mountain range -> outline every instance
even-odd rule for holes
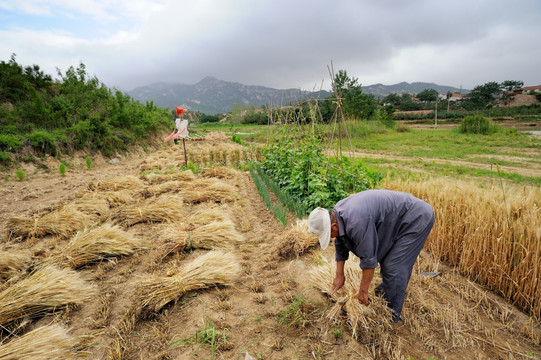
[[[208,114],[217,114],[231,111],[235,104],[252,105],[256,107],[267,104],[278,106],[299,102],[300,100],[314,98],[327,98],[331,93],[327,91],[310,92],[297,89],[276,89],[260,86],[245,85],[235,82],[222,81],[209,76],[194,85],[164,83],[162,82],[136,88],[127,92],[131,97],[142,102],[153,101],[156,106],[172,109],[176,105],[181,106],[193,111],[198,111]],[[403,82],[395,85],[386,85],[378,84],[362,87],[363,92],[371,94],[377,97],[383,97],[391,93],[401,94],[406,93],[416,94],[426,89],[434,89],[441,93],[454,92],[459,92],[460,89],[448,86],[441,86],[436,84],[416,82],[412,83]]]

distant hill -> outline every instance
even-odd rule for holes
[[[327,91],[311,92],[295,89],[288,89],[282,90],[259,86],[251,86],[238,83],[219,80],[210,76],[193,85],[164,83],[158,83],[136,88],[128,92],[131,97],[142,102],[153,101],[157,106],[171,109],[176,105],[182,106],[191,110],[200,111],[207,114],[225,113],[231,111],[235,104],[250,104],[256,107],[267,104],[278,106],[305,99],[316,98],[327,98],[331,93]],[[439,93],[460,92],[460,89],[448,86],[442,86],[432,83],[416,82],[412,83],[402,82],[394,85],[377,84],[368,86],[362,86],[363,92],[373,95],[377,98],[382,98],[391,93],[401,94],[406,93],[416,94],[426,89],[436,89]],[[469,90],[462,90],[466,94]]]
[[[281,90],[260,86],[249,86],[234,82],[223,81],[209,76],[194,85],[179,84],[157,83],[133,89],[127,93],[136,100],[143,102],[152,100],[158,107],[172,108],[176,105],[183,106],[191,110],[200,111],[207,114],[230,112],[235,104],[250,104],[256,107],[267,104],[283,105],[303,99],[328,97],[330,93],[325,91],[316,93],[294,89]]]
[[[416,82],[410,83],[402,82],[397,84],[391,85],[376,84],[368,86],[362,86],[363,92],[368,93],[380,98],[387,96],[391,93],[395,93],[399,95],[406,93],[413,94],[417,94],[421,92],[426,89],[433,89],[441,93],[446,93],[450,91],[454,93],[460,93],[465,94],[469,92],[468,90],[461,89],[449,86],[444,86],[438,85],[434,83]]]

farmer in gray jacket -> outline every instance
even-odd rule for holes
[[[375,268],[380,263],[382,282],[375,290],[376,294],[384,297],[393,312],[393,322],[396,323],[400,318],[406,290],[414,264],[434,224],[434,212],[429,204],[407,193],[387,190],[367,190],[350,196],[338,202],[332,211],[317,207],[311,212],[308,219],[308,232],[318,235],[321,247],[326,250],[331,237],[335,239],[335,248],[337,267],[331,294],[333,294],[345,284],[344,267],[350,251],[360,258],[360,265],[362,275],[358,298],[361,303],[369,305],[368,290],[373,278]]]

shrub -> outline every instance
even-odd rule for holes
[[[59,168],[59,173],[62,175],[60,176],[65,176],[66,172],[66,165],[64,163],[60,163]]]
[[[15,175],[19,181],[23,181],[26,175],[24,171],[19,169],[20,170],[16,170]]]
[[[48,132],[43,130],[37,130],[27,135],[27,137],[33,147],[36,148],[44,153],[54,155],[56,154],[57,146],[54,136]]]
[[[197,167],[195,166],[193,162],[189,161],[188,160],[187,166],[186,168],[192,171],[193,174],[197,174],[199,171]]]
[[[8,152],[4,152],[0,151],[0,164],[4,165],[5,166],[9,166],[11,163],[11,158],[9,153]]]
[[[93,167],[93,163],[91,158],[87,156],[86,159],[85,158],[87,168],[90,169]]]
[[[215,115],[209,115],[203,114],[199,120],[200,123],[212,123],[217,122],[220,120],[219,116]]]
[[[267,113],[263,112],[249,112],[242,118],[241,123],[246,124],[253,124],[264,125],[268,124],[269,119]]]
[[[241,145],[242,145],[242,141],[238,135],[234,134],[232,136],[232,141]]]
[[[473,116],[466,116],[460,124],[459,129],[459,133],[482,134],[488,134],[492,131],[492,127],[490,121],[482,115],[475,115]]]
[[[0,134],[0,149],[11,151],[19,149],[23,146],[23,142],[20,136],[16,135],[8,134]]]

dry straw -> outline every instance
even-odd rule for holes
[[[169,182],[158,183],[154,185],[151,185],[145,188],[142,192],[143,197],[148,198],[148,197],[157,196],[165,193],[172,192],[179,192],[184,186],[184,182],[178,181],[167,181]]]
[[[437,257],[458,268],[461,273],[466,274],[494,290],[538,319],[541,317],[541,284],[538,280],[541,276],[541,189],[522,187],[518,189],[502,190],[501,185],[483,189],[474,184],[461,181],[450,182],[440,179],[421,182],[386,182],[388,188],[409,192],[431,204],[435,211],[436,221],[425,247]]]
[[[97,216],[100,220],[108,217],[110,212],[110,207],[109,203],[106,198],[103,197],[95,193],[92,192],[84,194],[81,198],[75,200],[71,203],[74,209],[86,214],[92,214]]]
[[[135,192],[129,189],[122,189],[124,190],[112,191],[100,191],[95,193],[95,197],[104,199],[107,201],[110,208],[114,208],[125,205],[134,203],[138,201],[139,197],[135,195]]]
[[[57,264],[61,266],[66,265],[75,269],[111,257],[134,254],[137,251],[143,249],[143,239],[136,237],[129,233],[109,224],[105,224],[92,230],[79,233],[74,237],[70,241],[67,245],[62,248],[58,254],[50,258],[48,262]]]
[[[4,326],[27,317],[32,318],[37,317],[69,305],[79,305],[86,301],[93,295],[94,291],[93,287],[83,279],[77,272],[67,269],[61,269],[52,265],[47,265],[40,268],[26,278],[21,280],[6,288],[0,294],[0,325]]]
[[[205,179],[199,179],[188,184],[186,188],[182,191],[182,195],[185,201],[189,203],[195,204],[203,202],[211,202],[222,203],[235,202],[238,198],[238,192],[235,187],[215,178],[207,178]]]
[[[8,236],[11,238],[22,237],[41,237],[47,235],[58,235],[62,237],[67,237],[78,231],[82,230],[95,224],[98,220],[96,214],[86,214],[80,211],[72,204],[68,204],[57,210],[51,212],[43,216],[30,218],[26,217],[14,217],[9,219],[7,225]]]
[[[20,337],[15,338],[8,342],[0,345],[0,359],[5,360],[35,360],[66,359],[71,358],[75,355],[74,348],[77,344],[75,338],[69,335],[65,328],[57,324],[53,324],[40,327]]]
[[[221,166],[213,166],[213,167],[202,169],[199,174],[200,177],[212,178],[216,178],[228,180],[235,179],[239,177],[239,172],[231,167]]]
[[[307,219],[302,220],[297,220],[296,224],[283,233],[277,236],[272,248],[272,252],[279,258],[283,259],[287,259],[298,256],[308,251],[319,243],[317,236],[313,234],[308,233],[308,228]]]
[[[358,265],[358,259],[353,257],[346,261],[344,272],[346,279],[345,285],[339,291],[332,295],[330,294],[336,270],[335,263],[331,266],[321,254],[319,257],[324,264],[314,267],[310,272],[310,277],[312,285],[328,295],[334,303],[327,313],[328,318],[334,321],[338,320],[342,313],[346,313],[347,321],[352,329],[352,336],[356,338],[361,337],[384,342],[390,337],[389,332],[391,328],[391,311],[388,307],[384,299],[376,296],[370,298],[371,302],[369,306],[365,306],[358,301],[357,296],[359,289],[362,272]],[[373,293],[373,285],[370,292]]]
[[[145,186],[142,180],[135,176],[120,176],[89,183],[89,190],[106,191],[117,191],[127,189],[133,191],[139,191]]]
[[[190,170],[186,170],[184,171],[176,172],[168,174],[160,174],[152,173],[141,175],[141,178],[151,185],[154,185],[172,181],[176,181],[187,182],[192,181],[196,179],[196,175]]]
[[[235,229],[235,224],[229,219],[223,219],[220,221],[213,221],[204,225],[196,227],[193,231],[182,230],[179,226],[170,225],[163,229],[160,235],[163,256],[193,248],[212,249],[217,247],[224,248],[229,248],[244,243],[244,236]]]
[[[241,272],[241,268],[237,260],[233,254],[220,251],[211,251],[194,259],[194,260],[180,268],[177,273],[172,276],[149,276],[141,280],[139,291],[142,306],[151,311],[158,312],[167,304],[178,299],[188,292],[217,285],[228,286],[232,285],[239,276]]]
[[[16,251],[0,251],[0,280],[8,279],[26,268],[30,264],[32,260],[31,253],[25,250],[18,250]]]
[[[183,228],[190,230],[212,222],[226,222],[230,220],[230,210],[226,203],[214,206],[207,206],[202,209],[198,210],[183,220]]]
[[[118,209],[113,216],[113,219],[117,222],[129,226],[139,223],[148,222],[179,222],[185,217],[188,210],[187,206],[183,202],[183,198],[179,195],[163,195],[156,199],[152,199],[146,202],[137,204],[136,206],[123,207]]]

